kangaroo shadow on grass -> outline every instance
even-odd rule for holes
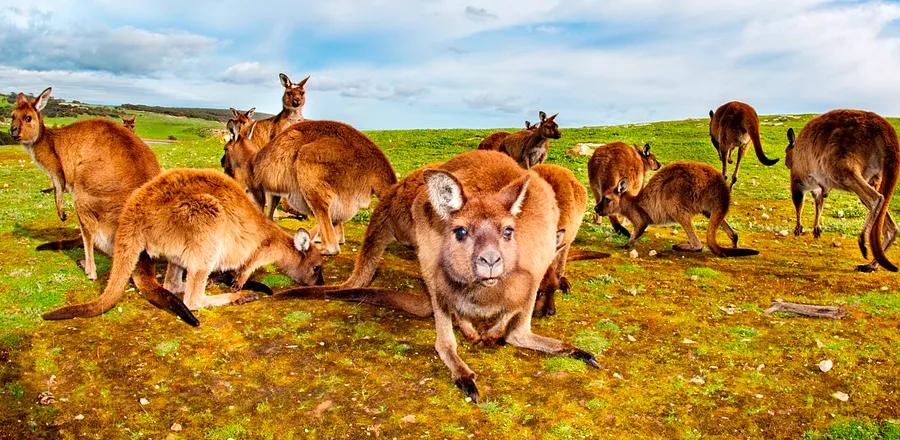
[[[48,227],[42,228],[29,225],[17,224],[13,227],[12,234],[18,238],[26,238],[39,241],[43,243],[48,242],[54,242],[64,240],[81,240],[79,230],[62,226]]]

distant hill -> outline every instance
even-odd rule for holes
[[[116,108],[126,110],[150,112],[176,116],[201,119],[222,122],[227,122],[232,116],[230,109],[200,108],[190,108],[168,107],[151,106],[136,104],[124,104]],[[262,113],[255,113],[255,119],[265,118],[272,115]]]

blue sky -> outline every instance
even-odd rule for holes
[[[128,2],[104,0],[21,2],[0,1],[0,91],[38,92],[50,84],[57,97],[109,104],[134,103],[157,105],[250,108],[272,113],[280,110],[279,71],[298,81],[308,74],[306,118],[342,120],[360,128],[510,127],[536,119],[538,110],[560,114],[558,121],[565,127],[700,117],[723,102],[736,99],[751,103],[762,113],[813,113],[841,107],[863,108],[889,115],[900,115],[900,4],[893,2],[793,0],[764,0],[735,2],[639,0],[625,2],[500,0],[488,2],[431,0],[280,2]]]

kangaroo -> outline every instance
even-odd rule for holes
[[[57,214],[61,221],[66,220],[62,196],[64,190],[72,191],[85,257],[82,265],[88,278],[93,280],[97,279],[94,251],[95,246],[105,253],[112,254],[120,210],[131,192],[160,173],[160,166],[152,150],[130,131],[108,119],[89,119],[54,129],[46,127],[41,112],[48,102],[52,89],[48,87],[37,98],[29,99],[19,92],[13,111],[10,131],[13,138],[24,146],[35,162],[50,178],[54,188]],[[177,297],[162,288],[156,280],[152,261],[145,253],[138,257],[138,268],[133,279],[137,287],[152,304],[174,313],[186,322],[196,324],[197,320]],[[73,247],[68,239],[57,243],[39,246],[38,250]]]
[[[52,320],[97,316],[111,309],[122,297],[125,285],[142,253],[166,258],[170,263],[170,270],[187,270],[187,286],[179,286],[184,292],[184,303],[192,310],[256,300],[256,294],[244,294],[240,290],[257,268],[273,262],[296,282],[303,284],[323,284],[320,253],[312,247],[310,235],[301,228],[293,238],[251,205],[243,189],[233,180],[213,170],[177,169],[165,172],[136,190],[127,201],[121,215],[115,242],[115,250],[110,278],[101,296],[93,302],[69,306],[44,314],[43,319]],[[235,293],[208,296],[204,291],[211,272],[236,270],[238,274],[234,282]]]
[[[797,217],[794,235],[803,234],[803,228],[800,220],[805,193],[812,192],[815,201],[814,238],[821,236],[819,221],[823,201],[830,190],[835,188],[855,193],[869,211],[858,239],[859,248],[864,258],[869,257],[865,239],[868,233],[874,260],[867,264],[857,266],[857,271],[868,272],[876,270],[879,265],[890,271],[897,271],[897,266],[890,262],[884,253],[896,237],[896,226],[889,212],[890,201],[897,183],[900,160],[900,149],[896,132],[890,123],[875,113],[856,110],[834,110],[813,119],[804,127],[796,138],[792,128],[787,131],[788,143],[785,162],[790,171],[792,197]]]
[[[737,146],[738,156],[731,179],[729,190],[733,187],[737,180],[741,161],[750,143],[752,142],[758,159],[763,165],[770,166],[776,164],[779,159],[771,159],[767,158],[761,144],[759,132],[759,119],[757,113],[750,105],[741,102],[733,101],[720,106],[714,113],[711,109],[709,113],[710,119],[709,128],[712,144],[717,150],[722,166],[722,176],[727,179],[727,163],[732,163],[732,152]]]
[[[707,246],[714,255],[722,257],[757,255],[758,250],[737,248],[738,235],[725,220],[730,204],[730,192],[724,177],[710,165],[693,162],[677,162],[661,168],[637,195],[628,194],[629,183],[627,178],[622,178],[616,187],[605,193],[595,207],[595,212],[600,215],[623,214],[633,224],[635,229],[625,247],[631,249],[649,225],[676,222],[684,228],[689,240],[689,244],[677,244],[672,247],[675,251],[700,252],[703,247],[692,226],[691,218],[701,213],[709,219],[707,234]],[[721,248],[716,241],[716,233],[720,226],[731,239],[733,248]]]
[[[255,195],[257,203],[262,207],[267,204],[259,195],[268,194],[268,216],[271,218],[276,204],[275,196],[285,196],[290,204],[303,214],[315,216],[318,220],[311,235],[321,237],[324,255],[337,255],[340,251],[339,243],[343,241],[343,222],[353,217],[359,210],[369,207],[373,193],[380,198],[398,179],[385,154],[365,135],[346,124],[332,121],[302,121],[285,130],[251,157],[242,158],[241,163],[233,159],[230,164],[234,169],[243,168],[247,170],[246,177],[236,176],[241,184]]]
[[[482,140],[477,149],[483,150],[500,151],[500,142],[512,134],[509,132],[502,131],[493,133]],[[538,125],[532,125],[527,119],[525,122],[525,131],[533,131],[537,129]]]
[[[531,169],[548,183],[554,191],[557,205],[560,213],[557,228],[557,247],[556,256],[544,275],[539,287],[533,314],[537,318],[556,314],[555,293],[557,289],[567,294],[570,290],[570,285],[565,275],[565,267],[570,258],[570,250],[582,222],[587,202],[587,192],[571,170],[553,164],[540,164]],[[593,259],[610,257],[605,253],[580,253],[572,256],[576,259]]]
[[[531,318],[539,283],[556,253],[556,233],[559,214],[551,187],[534,173],[522,170],[513,160],[496,152],[474,150],[462,154],[439,166],[420,169],[405,178],[383,197],[373,213],[353,275],[344,285],[366,286],[371,280],[380,257],[388,243],[398,240],[415,246],[428,294],[387,291],[383,289],[350,289],[343,291],[326,288],[301,288],[282,292],[284,296],[308,296],[325,291],[327,297],[397,308],[422,317],[433,316],[437,333],[435,348],[450,371],[455,384],[475,402],[479,399],[474,373],[457,354],[453,323],[454,317],[463,334],[469,341],[492,344],[504,341],[514,346],[580,359],[592,366],[599,367],[593,355],[564,342],[532,333]]]
[[[613,142],[596,148],[588,163],[588,169],[589,185],[596,203],[599,203],[603,195],[615,188],[621,179],[626,178],[629,184],[627,191],[633,196],[637,195],[643,186],[646,172],[660,169],[661,164],[650,150],[650,145],[646,143],[643,147],[629,145],[622,142]],[[630,237],[630,233],[620,222],[617,216],[610,214],[609,219],[615,231],[622,235]],[[594,219],[599,224],[599,215]]]
[[[135,132],[135,126],[136,116],[133,115],[129,118],[122,118],[123,126],[127,129],[133,133]]]
[[[533,126],[526,124],[526,129],[515,133],[497,137],[489,141],[485,139],[482,144],[488,141],[488,145],[480,145],[478,149],[500,151],[512,157],[523,168],[528,169],[535,165],[542,163],[546,160],[549,148],[549,139],[558,139],[562,136],[555,121],[558,113],[548,118],[542,110],[539,114],[541,121]]]

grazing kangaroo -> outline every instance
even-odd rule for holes
[[[131,192],[160,173],[160,166],[152,150],[130,131],[108,119],[93,119],[81,121],[56,129],[46,128],[41,111],[48,102],[52,89],[47,87],[37,98],[28,99],[21,92],[12,111],[11,136],[24,146],[35,162],[50,178],[54,188],[57,214],[65,222],[62,194],[65,189],[72,192],[85,254],[83,266],[88,279],[97,279],[94,251],[95,246],[107,254],[112,254],[120,211]],[[156,280],[152,261],[145,253],[138,257],[138,268],[133,279],[137,287],[152,304],[174,313],[187,322],[194,324],[196,319],[178,298],[162,288]],[[38,250],[71,247],[71,242],[67,240],[40,246]]]
[[[306,215],[312,215],[319,219],[311,235],[321,237],[325,255],[337,255],[340,251],[339,243],[343,241],[343,222],[353,217],[359,210],[369,207],[373,193],[380,198],[398,179],[385,154],[365,135],[346,124],[332,121],[302,121],[288,128],[255,154],[229,160],[233,169],[244,168],[247,172],[244,178],[235,174],[242,186],[249,188],[260,206],[265,206],[267,202],[259,197],[264,193],[268,195],[268,215],[271,219],[276,203],[275,196],[285,196],[291,206]],[[248,142],[244,137],[238,142]]]
[[[725,220],[730,204],[730,191],[724,177],[710,165],[694,162],[677,162],[662,168],[650,178],[645,187],[636,195],[628,193],[629,183],[627,178],[622,178],[615,188],[603,194],[594,211],[599,215],[622,214],[633,224],[635,229],[625,247],[631,249],[649,225],[676,222],[684,228],[689,240],[688,244],[675,244],[672,249],[679,251],[700,252],[703,247],[692,226],[691,218],[701,213],[709,219],[707,234],[707,245],[713,254],[722,257],[757,255],[757,250],[737,248],[738,235]],[[733,248],[721,248],[716,241],[716,233],[720,226],[731,239]]]
[[[500,151],[500,142],[512,134],[509,132],[502,131],[493,133],[482,140],[477,149],[483,150]],[[533,131],[537,129],[539,125],[532,125],[529,121],[525,120],[525,131]]]
[[[546,271],[539,287],[533,314],[537,318],[556,314],[555,297],[556,290],[560,290],[564,293],[569,293],[570,285],[565,276],[565,268],[570,255],[570,250],[582,222],[587,202],[587,192],[571,170],[552,164],[540,164],[531,169],[548,183],[554,191],[557,205],[560,213],[557,225],[557,244],[556,256]],[[609,254],[593,252],[581,252],[575,257],[580,260],[587,259],[607,258]]]
[[[122,118],[123,126],[127,129],[133,133],[135,132],[135,127],[136,115],[135,117],[134,115],[129,118]]]
[[[869,211],[858,239],[859,248],[865,259],[868,255],[865,237],[868,233],[874,259],[870,264],[858,265],[857,270],[864,272],[875,271],[879,265],[890,271],[897,271],[897,266],[890,262],[884,253],[896,237],[896,226],[889,212],[890,203],[897,181],[900,164],[900,149],[896,132],[890,123],[876,113],[854,110],[833,110],[811,120],[795,139],[793,128],[787,131],[789,144],[786,150],[786,166],[790,169],[792,198],[797,218],[794,234],[799,236],[803,231],[800,219],[805,192],[811,191],[815,199],[814,237],[818,238],[821,234],[819,222],[823,200],[833,188],[854,192]]]
[[[176,280],[180,285],[182,269],[187,271],[187,285],[173,287],[184,292],[184,303],[192,310],[254,300],[257,295],[241,293],[240,289],[257,268],[273,262],[296,282],[309,285],[323,283],[320,254],[311,245],[311,238],[303,228],[292,237],[254,207],[243,190],[235,181],[213,170],[175,169],[164,173],[139,188],[131,195],[123,208],[116,236],[111,275],[102,295],[93,302],[65,307],[45,314],[42,318],[50,320],[97,316],[112,308],[122,297],[125,285],[142,253],[166,258],[170,263],[167,281]],[[211,272],[236,270],[238,274],[234,282],[235,293],[207,296],[205,290]]]
[[[416,170],[383,197],[373,213],[353,275],[345,285],[366,286],[372,278],[382,253],[389,243],[398,240],[415,246],[428,294],[386,291],[382,289],[349,289],[345,291],[316,288],[295,289],[284,292],[285,297],[325,292],[328,297],[397,308],[422,317],[433,315],[437,334],[435,348],[448,368],[455,383],[475,402],[479,397],[474,373],[457,354],[453,323],[454,317],[463,334],[469,341],[491,344],[503,341],[512,345],[557,355],[572,356],[598,368],[594,356],[567,343],[532,333],[531,320],[537,290],[544,274],[555,256],[558,211],[551,186],[532,172],[523,171],[512,159],[495,152],[475,150],[461,154],[440,166]]]
[[[727,179],[727,163],[732,163],[732,153],[734,149],[738,148],[738,155],[730,183],[729,190],[733,187],[737,180],[740,165],[743,157],[752,141],[757,157],[762,164],[768,166],[776,164],[779,159],[771,159],[767,158],[761,144],[759,130],[759,119],[757,113],[750,105],[737,101],[733,101],[722,105],[714,113],[711,109],[709,113],[710,118],[709,129],[712,143],[717,150],[722,166],[722,176]]]
[[[650,145],[646,144],[642,147],[621,142],[613,142],[596,148],[588,163],[588,169],[589,185],[596,203],[599,203],[604,195],[614,189],[623,178],[627,179],[628,185],[627,192],[633,196],[637,195],[643,186],[647,171],[660,169],[661,165],[654,155],[650,150]],[[616,233],[626,236],[630,236],[630,232],[621,224],[617,216],[610,214],[609,219]],[[594,219],[599,223],[599,216]]]
[[[491,140],[492,144],[478,147],[483,150],[488,149],[505,153],[514,159],[521,167],[528,169],[545,161],[548,153],[550,139],[559,139],[561,135],[555,120],[558,114],[548,117],[542,110],[539,114],[540,122],[534,126],[527,126],[526,129],[506,136],[500,136],[499,139]]]

